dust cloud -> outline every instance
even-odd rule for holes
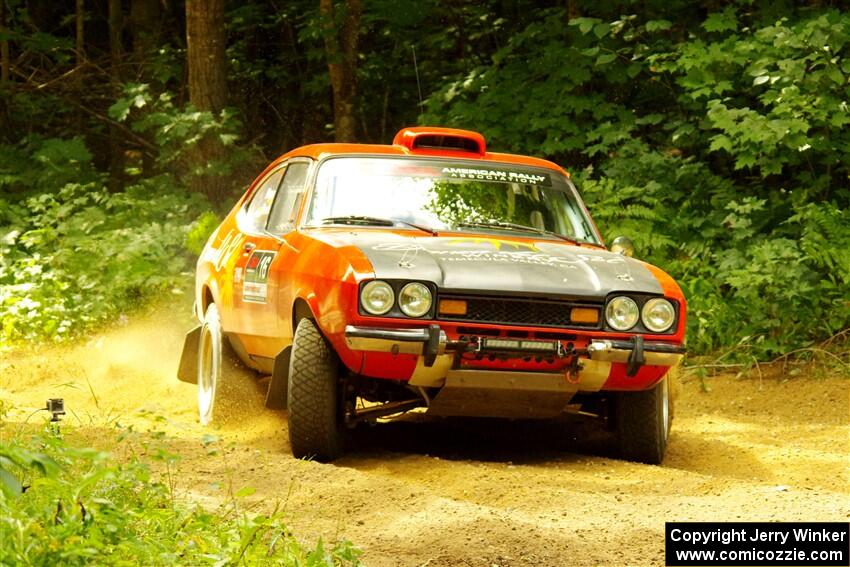
[[[192,327],[191,302],[182,298],[153,306],[131,319],[122,316],[117,322],[97,335],[71,344],[25,347],[16,351],[0,353],[0,398],[11,402],[12,412],[28,414],[42,406],[47,398],[64,398],[69,422],[79,425],[94,424],[136,414],[140,411],[166,414],[173,418],[190,422],[195,412],[195,388],[178,383],[175,376],[185,332]]]

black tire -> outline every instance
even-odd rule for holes
[[[672,420],[672,404],[669,392],[669,380],[666,376],[651,390],[635,392],[621,392],[616,399],[615,413],[617,439],[620,456],[628,460],[650,464],[661,464],[666,451]]]
[[[245,390],[245,376],[237,361],[238,360],[222,330],[219,312],[215,303],[210,303],[205,312],[198,343],[198,376],[197,380],[199,421],[203,425],[225,422],[229,414],[236,414],[234,410],[244,404]],[[221,414],[214,418],[214,410]]]
[[[296,458],[313,458],[318,461],[327,462],[334,460],[342,453],[344,438],[342,407],[340,399],[339,362],[335,353],[329,346],[313,321],[309,319],[302,319],[298,324],[294,335],[289,368],[287,395],[289,440],[293,454]]]

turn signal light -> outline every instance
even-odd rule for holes
[[[467,315],[467,302],[463,300],[441,299],[439,302],[439,314],[446,315]]]
[[[571,311],[571,321],[575,323],[597,324],[599,320],[599,310],[594,308],[574,307]]]

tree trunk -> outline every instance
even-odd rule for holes
[[[128,27],[132,40],[132,58],[138,69],[138,76],[142,82],[150,83],[155,81],[148,69],[148,55],[159,46],[164,33],[162,29],[163,17],[159,0],[131,0]],[[146,174],[150,173],[155,165],[153,156],[148,152],[142,152],[142,168]]]
[[[120,68],[123,51],[122,39],[123,29],[123,15],[122,11],[121,0],[108,0],[108,14],[110,55],[111,73],[114,79],[120,79]]]
[[[160,5],[158,0],[132,0],[130,8],[130,22],[133,44],[133,53],[139,61],[143,61],[145,54],[159,46],[160,30]]]
[[[187,44],[189,76],[189,85],[190,101],[198,109],[219,113],[225,106],[227,101],[226,78],[224,0],[186,0],[186,8]]]
[[[224,0],[186,0],[187,55],[189,76],[189,93],[190,101],[198,110],[211,112],[218,117],[227,103],[225,41]],[[195,149],[191,166],[195,171],[191,176],[191,186],[193,190],[205,193],[214,204],[218,204],[226,192],[226,182],[221,177],[204,173],[203,169],[225,158],[225,151],[219,139],[213,135],[200,140]]]
[[[123,17],[121,0],[108,0],[109,41],[110,47],[110,72],[116,97],[120,96],[122,82],[121,69],[123,54],[123,44],[122,40],[123,28]],[[109,129],[110,143],[110,169],[109,186],[112,191],[118,191],[122,186],[124,167],[124,149],[120,131],[112,124]]]
[[[84,49],[85,45],[84,24],[84,0],[76,0],[75,24],[76,38],[76,67],[81,67],[85,59]]]
[[[580,12],[578,4],[578,0],[567,0],[566,5],[567,18],[568,22],[580,17]]]
[[[4,84],[8,82],[10,77],[10,56],[8,39],[4,39],[0,40],[0,81]],[[5,0],[0,0],[0,33],[4,34],[8,31],[6,25],[6,11]]]
[[[334,120],[334,130],[335,140],[339,142],[356,142],[356,117],[355,112],[357,56],[362,5],[361,0],[347,0],[343,5],[336,5],[333,0],[320,0],[320,12],[323,19],[325,47],[329,73],[333,94]],[[338,14],[337,10],[344,10],[344,14]]]
[[[4,39],[0,41],[0,93],[4,94],[10,78],[10,59],[9,44],[8,40]],[[9,97],[5,96],[0,96],[0,132],[14,132],[14,128],[10,127]],[[7,15],[6,11],[5,0],[0,0],[0,33],[6,33],[8,30],[6,23]]]

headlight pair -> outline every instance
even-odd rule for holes
[[[653,298],[645,302],[641,310],[632,298],[625,296],[618,296],[609,301],[605,311],[606,320],[609,326],[618,331],[627,331],[631,329],[641,320],[648,330],[654,332],[664,332],[670,329],[674,323],[676,318],[675,310],[671,302],[663,298]]]
[[[369,314],[378,316],[386,314],[391,311],[396,302],[395,291],[389,283],[381,280],[374,280],[363,286],[360,295],[360,302],[363,309]],[[426,285],[418,282],[411,282],[404,285],[398,293],[398,305],[401,311],[409,317],[417,318],[425,315],[430,312],[433,301],[432,293]]]

